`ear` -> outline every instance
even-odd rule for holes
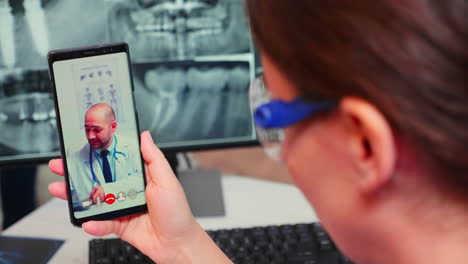
[[[112,121],[111,126],[111,131],[114,132],[116,131],[117,127],[117,122],[116,121]]]
[[[340,111],[344,119],[347,132],[349,136],[345,141],[352,159],[353,163],[358,171],[360,185],[365,192],[373,192],[377,191],[389,181],[393,175],[396,164],[396,146],[391,127],[384,115],[373,105],[367,101],[356,97],[346,97],[341,100],[339,107]]]

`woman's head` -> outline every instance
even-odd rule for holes
[[[468,187],[468,137],[465,132],[468,128],[468,25],[465,18],[468,13],[468,2],[463,0],[445,1],[434,0],[382,1],[357,1],[353,0],[327,1],[248,0],[247,4],[253,33],[262,54],[267,85],[275,96],[288,101],[298,96],[313,100],[341,100],[334,111],[288,128],[284,157],[296,180],[318,211],[325,223],[333,228],[333,223],[338,217],[335,207],[345,214],[347,201],[334,202],[327,199],[334,190],[337,200],[352,190],[352,184],[364,186],[356,188],[356,196],[360,190],[375,191],[393,191],[397,186],[395,172],[413,175],[403,180],[417,185],[429,177],[413,176],[431,173],[433,186],[440,185],[442,190],[447,190],[468,197],[464,192]],[[357,176],[340,177],[344,173]],[[410,162],[419,162],[416,166]]]

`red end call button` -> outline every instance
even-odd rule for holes
[[[110,193],[111,194],[107,194],[105,197],[105,202],[108,204],[112,204],[114,203],[116,199],[114,194]]]

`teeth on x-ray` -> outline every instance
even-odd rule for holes
[[[148,69],[142,74],[144,87],[138,87],[140,80],[136,79],[137,89],[135,94],[138,109],[142,123],[147,125],[146,129],[158,133],[160,142],[177,140],[204,139],[219,137],[232,137],[248,134],[250,127],[250,117],[247,94],[250,75],[248,64],[244,63],[234,66],[225,66],[221,63],[212,63],[212,65],[196,65],[174,67],[158,66]],[[180,89],[186,89],[185,93],[180,93]],[[239,118],[243,122],[239,128]]]
[[[209,91],[216,92],[220,92],[227,84],[229,76],[229,71],[222,67],[206,68],[194,67],[190,67],[187,73],[187,81],[192,91],[205,92]]]
[[[50,87],[42,87],[43,80],[47,80],[48,76],[46,71],[42,72],[20,71],[15,70],[5,74],[0,80],[0,88],[2,88],[3,95],[0,99],[0,125],[1,129],[9,133],[0,133],[0,146],[6,146],[11,149],[23,153],[39,152],[48,151],[46,152],[58,150],[58,145],[54,104],[53,106],[52,95],[48,92]]]
[[[11,11],[11,7],[9,5],[7,0],[0,0],[0,53],[4,61],[0,61],[0,65],[4,65],[9,68],[13,67],[16,62],[16,56],[15,43],[14,30],[13,15]]]
[[[170,69],[166,67],[163,66],[147,71],[144,77],[147,88],[157,94],[166,94],[170,96],[172,94],[176,94],[183,91],[187,86],[187,80],[185,70],[180,68]]]
[[[47,61],[45,56],[49,50],[92,45],[111,41],[102,37],[107,33],[106,27],[108,10],[104,0],[95,1],[91,0],[70,1],[50,0],[0,0],[0,68],[5,67],[9,68],[18,67],[25,69],[47,69]]]
[[[189,57],[207,55],[219,55],[250,52],[250,37],[241,0],[220,0],[212,4],[208,4],[200,0],[184,1],[178,0],[159,1],[153,5],[144,7],[136,5],[130,1],[113,3],[108,24],[112,40],[128,42],[132,51],[132,58],[139,61],[146,61],[150,59],[182,59]]]
[[[50,48],[49,45],[49,37],[48,30],[46,25],[44,11],[41,6],[41,0],[24,0],[23,4],[25,11],[25,15],[30,28],[35,46],[36,51],[41,55],[46,55]]]
[[[0,122],[6,122],[8,120],[8,116],[6,114],[2,113],[0,113]]]
[[[248,87],[250,83],[250,80],[249,71],[247,67],[237,66],[230,71],[229,77],[230,89],[240,91],[245,91],[246,87]]]

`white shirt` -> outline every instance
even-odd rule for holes
[[[93,188],[97,186],[102,186],[106,195],[110,193],[116,195],[120,192],[127,192],[133,188],[136,192],[144,192],[144,182],[143,175],[141,171],[142,167],[138,143],[137,140],[114,135],[114,141],[111,146],[112,150],[108,157],[114,182],[106,183],[102,170],[102,163],[96,158],[96,154],[90,147],[88,143],[77,150],[72,149],[66,157],[73,204],[75,206],[80,205],[82,201],[89,199],[90,194]]]

